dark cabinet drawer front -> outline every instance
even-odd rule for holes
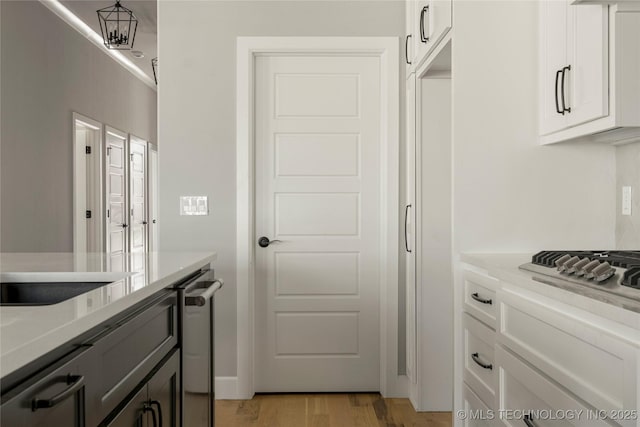
[[[90,375],[91,363],[89,346],[77,350],[65,357],[53,366],[28,381],[20,388],[4,396],[0,413],[0,426],[5,427],[48,427],[52,426],[81,427],[86,425],[84,404],[86,393],[86,380]],[[40,407],[34,410],[34,401],[40,401],[40,406],[50,405],[50,407]]]
[[[131,317],[122,323],[119,327],[96,343],[96,368],[99,372],[101,378],[96,393],[92,396],[96,409],[96,415],[101,419],[111,412],[145,377],[153,367],[157,365],[178,343],[178,317],[177,292],[168,292],[164,298],[156,303],[151,307],[142,309],[140,313]]]

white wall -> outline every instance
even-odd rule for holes
[[[236,36],[397,36],[399,45],[404,32],[404,4],[400,1],[179,1],[164,1],[159,2],[160,85],[159,89],[160,183],[162,190],[160,205],[160,244],[162,250],[214,250],[218,252],[216,267],[219,276],[225,278],[226,285],[216,298],[216,376],[236,376],[236,339],[235,238],[236,217],[235,170],[235,103]],[[202,217],[179,217],[178,212],[179,195],[207,195],[210,199],[210,215]]]
[[[1,135],[1,229],[0,250],[4,252],[64,252],[73,250],[73,181],[72,112],[77,112],[114,127],[152,141],[156,141],[156,93],[63,21],[38,1],[0,1],[1,15]]]
[[[614,246],[615,206],[615,150],[609,146],[580,143],[539,147],[537,140],[538,129],[537,96],[537,5],[535,1],[480,1],[458,0],[454,4],[453,84],[454,196],[454,250],[458,252],[517,252],[569,248],[605,248]]]

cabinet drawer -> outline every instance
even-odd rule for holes
[[[523,362],[500,346],[496,346],[496,358],[499,380],[499,408],[503,424],[507,426],[520,427],[525,425],[523,418],[529,416],[532,424],[538,427],[551,426],[606,426],[610,425],[601,420],[593,419],[594,408],[584,405],[574,396]],[[551,414],[560,414],[566,414],[570,413],[575,415],[563,417],[567,419],[549,419]]]
[[[466,313],[464,316],[464,380],[481,398],[481,399],[492,406],[495,399],[495,387],[497,378],[495,365],[494,352],[495,332]]]
[[[463,423],[464,427],[490,427],[495,425],[496,412],[487,406],[471,389],[468,385],[464,385],[464,407],[465,419]]]
[[[482,275],[466,270],[464,273],[464,309],[478,319],[495,329],[496,321],[496,290],[498,286],[498,281],[491,277]]]
[[[95,371],[99,372],[100,378],[91,396],[97,408],[95,418],[99,421],[109,414],[145,377],[178,343],[178,319],[177,292],[168,291],[165,295],[142,308],[120,324],[115,330],[95,343],[96,357]]]
[[[84,401],[92,370],[91,347],[83,347],[68,355],[54,365],[27,381],[24,385],[2,397],[2,406],[0,410],[0,424],[4,427],[21,427],[25,426],[42,427],[54,426],[77,427],[85,427],[85,413],[92,409],[85,408]],[[40,401],[40,407],[34,410],[35,401]],[[46,408],[45,401],[51,406]]]
[[[548,306],[532,298],[506,291],[500,291],[498,295],[500,303],[500,327],[497,340],[588,403],[598,409],[609,410],[637,409],[637,349],[599,329],[592,322],[582,321],[574,315],[570,316],[561,311],[561,308]]]

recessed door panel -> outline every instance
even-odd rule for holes
[[[276,354],[280,356],[291,355],[358,355],[358,313],[324,312],[326,313],[276,313],[277,334],[276,339]]]
[[[357,176],[359,169],[359,134],[329,134],[311,133],[309,134],[284,134],[276,135],[275,150],[276,176],[280,177],[291,176]]]
[[[350,193],[340,194],[322,193],[310,194],[299,193],[297,194],[277,194],[275,214],[276,218],[276,235],[281,236],[356,236],[359,231],[358,194]]]
[[[325,74],[313,74],[275,74],[275,117],[356,117],[359,113],[359,75]]]
[[[350,253],[295,252],[277,252],[275,261],[276,291],[278,296],[299,295],[316,295],[320,296],[331,295],[357,295],[359,286],[359,256],[358,252]]]

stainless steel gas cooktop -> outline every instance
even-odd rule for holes
[[[540,274],[560,280],[582,285],[634,300],[640,301],[640,251],[599,251],[543,251],[536,254],[532,257],[532,262],[521,265],[520,269]]]

